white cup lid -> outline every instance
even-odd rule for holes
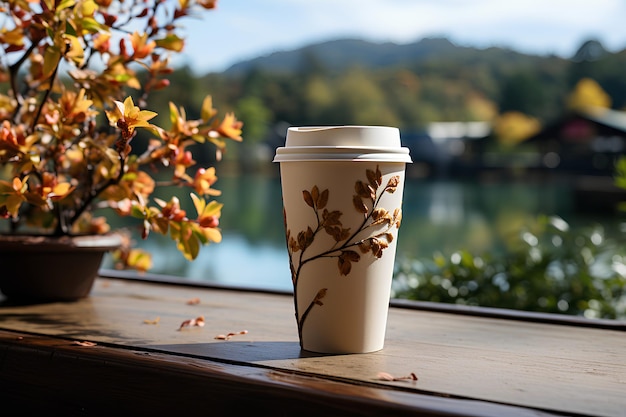
[[[285,146],[277,149],[273,162],[320,161],[332,160],[337,161],[357,161],[403,162],[408,163],[412,162],[407,148],[401,146],[399,129],[394,127],[378,126],[322,126],[318,127],[292,127],[288,128]]]

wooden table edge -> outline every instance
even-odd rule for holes
[[[267,413],[306,416],[332,415],[343,416],[417,415],[424,416],[558,416],[552,412],[485,401],[413,392],[381,385],[360,383],[292,372],[261,366],[235,364],[109,344],[85,345],[82,341],[0,329],[0,391],[3,395],[2,408],[29,415],[34,412],[63,411],[65,416],[80,415],[174,415],[202,411],[211,415],[221,413],[236,415],[253,413],[262,415]]]

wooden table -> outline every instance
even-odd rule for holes
[[[624,322],[594,322],[562,317],[481,309],[470,309],[401,302],[390,310],[385,348],[377,353],[352,355],[320,355],[299,350],[291,295],[174,285],[99,277],[90,298],[72,303],[0,306],[0,414],[7,416],[34,413],[71,415],[296,415],[300,416],[401,415],[527,416],[558,415],[626,416],[626,327]],[[400,378],[414,373],[419,380],[384,381],[379,378],[381,371]],[[203,316],[206,325],[180,328],[183,321]],[[215,337],[247,330],[226,340]],[[187,303],[197,297],[199,304]]]

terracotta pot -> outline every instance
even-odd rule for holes
[[[88,296],[98,273],[102,259],[105,253],[120,246],[122,239],[118,234],[100,235],[62,237],[0,235],[0,291],[10,300],[31,301],[72,301]]]

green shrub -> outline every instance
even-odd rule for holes
[[[397,259],[393,291],[395,297],[417,300],[575,315],[591,318],[626,318],[626,248],[615,240],[608,239],[600,226],[591,227],[586,232],[571,233],[568,223],[558,217],[539,216],[535,223],[524,228],[502,253],[476,255],[467,250],[459,250],[447,256],[439,252],[429,259]]]

